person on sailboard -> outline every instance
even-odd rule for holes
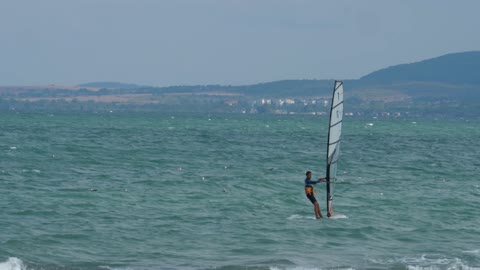
[[[305,190],[306,196],[314,205],[315,216],[317,220],[323,217],[321,213],[319,204],[314,196],[316,193],[312,185],[318,183],[323,182],[326,180],[324,178],[320,178],[317,180],[311,180],[312,175],[311,171],[307,171],[306,173],[306,177],[304,181],[305,185]]]

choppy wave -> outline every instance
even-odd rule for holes
[[[405,267],[410,270],[438,270],[443,269],[452,270],[461,269],[476,270],[480,270],[480,266],[470,265],[466,262],[459,258],[453,257],[449,257],[444,255],[438,254],[422,254],[422,255],[410,257],[402,257],[390,259],[382,260],[372,259],[370,260],[373,264],[389,268],[396,265],[400,266]]]
[[[155,115],[145,114],[117,115],[113,113],[105,117],[97,115],[58,115],[51,117],[36,115],[0,115],[3,125],[0,142],[1,155],[0,218],[0,270],[89,270],[108,269],[131,270],[170,269],[289,269],[477,269],[480,264],[479,245],[472,240],[480,235],[478,209],[478,172],[480,124],[473,120],[465,133],[465,124],[454,121],[427,122],[421,119],[374,120],[374,125],[363,128],[373,120],[346,118],[339,169],[342,173],[336,186],[334,210],[348,218],[315,220],[312,206],[303,192],[304,171],[310,169],[319,177],[324,175],[327,119],[313,116],[238,116],[220,117],[200,115]],[[318,184],[317,195],[323,215],[326,208],[325,185]]]

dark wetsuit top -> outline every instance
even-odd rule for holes
[[[319,180],[311,180],[311,178],[307,178],[304,180],[305,186],[305,190],[307,198],[314,204],[316,202],[316,198],[314,196],[314,190],[312,184],[316,184],[322,182]]]

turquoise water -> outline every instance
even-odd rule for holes
[[[317,178],[324,174],[328,118],[313,116],[193,115],[155,114],[31,114],[5,113],[0,116],[0,270],[127,269],[450,269],[480,269],[480,180],[480,119],[362,118],[345,118],[334,210],[344,218],[315,220],[312,206],[303,193],[304,172],[311,169]],[[317,188],[322,213],[325,214],[325,185],[319,184]]]

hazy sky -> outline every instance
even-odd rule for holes
[[[97,81],[112,81],[159,86],[203,84],[228,84],[237,85],[288,79],[355,79],[381,68],[402,63],[413,62],[453,52],[480,50],[480,0],[400,0],[396,1],[378,0],[365,1],[353,0],[164,0],[0,0],[0,85],[44,85],[48,84],[71,85]]]

